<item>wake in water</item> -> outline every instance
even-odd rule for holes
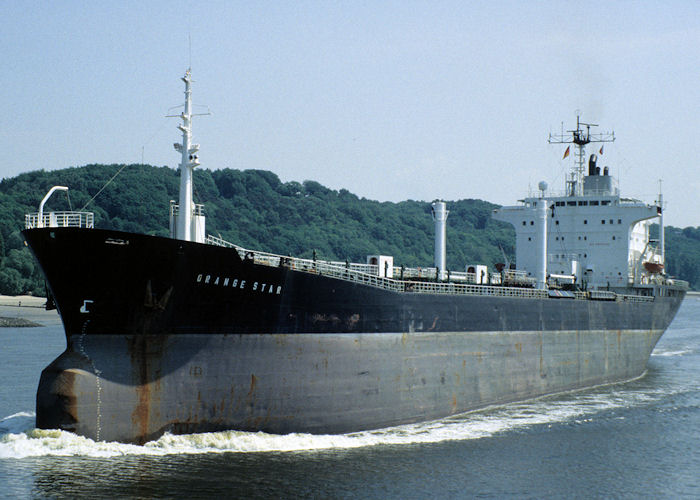
[[[166,435],[142,446],[110,442],[97,442],[65,431],[35,429],[35,413],[25,412],[17,413],[0,420],[0,459],[40,456],[69,456],[110,457],[124,455],[161,455],[178,454],[276,452],[310,451],[326,449],[346,449],[380,445],[400,445],[478,439],[509,431],[520,431],[536,425],[586,421],[601,411],[647,404],[669,395],[668,388],[625,390],[624,386],[615,385],[594,392],[574,393],[489,409],[430,422],[400,426],[378,430],[339,435],[290,434],[286,435],[230,431],[184,435]]]
[[[652,352],[651,356],[659,356],[664,357],[681,356],[695,352],[691,349],[671,350],[657,349]]]

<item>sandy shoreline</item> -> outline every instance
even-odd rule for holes
[[[27,307],[33,307],[44,308],[46,302],[46,298],[42,297],[37,297],[29,295],[11,296],[4,295],[0,295],[0,306]]]
[[[40,326],[46,326],[61,325],[60,317],[56,310],[46,311],[45,309],[46,299],[42,297],[26,296],[12,296],[0,295],[0,318],[6,318],[5,325],[11,327],[20,326],[23,321],[37,324]]]

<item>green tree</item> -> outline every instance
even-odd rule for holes
[[[314,181],[282,183],[275,173],[259,170],[196,170],[194,178],[194,202],[204,204],[207,217],[207,231],[244,247],[310,258],[315,248],[320,259],[362,261],[370,254],[393,255],[396,265],[431,266],[433,261],[433,226],[429,202],[408,200],[397,203],[381,202],[360,198],[346,190],[332,190]],[[44,285],[40,270],[24,245],[21,233],[25,214],[36,212],[39,202],[52,185],[69,185],[70,191],[53,195],[46,210],[89,210],[94,212],[96,227],[164,236],[168,235],[168,201],[178,199],[179,175],[176,169],[138,165],[90,165],[51,171],[33,171],[0,181],[0,217],[11,223],[0,226],[0,293],[43,293]],[[483,263],[490,266],[503,261],[502,250],[510,260],[514,260],[515,240],[513,227],[490,217],[496,205],[480,200],[467,199],[448,202],[450,213],[447,233],[448,269],[461,272],[467,264]],[[695,290],[700,284],[700,228],[679,228],[666,227],[667,267],[669,274],[689,281]]]

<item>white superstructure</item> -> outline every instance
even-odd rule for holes
[[[601,174],[596,154],[590,155],[588,175],[582,175],[581,155],[577,153],[576,164],[567,183],[566,192],[559,196],[545,194],[544,189],[539,197],[532,196],[520,201],[520,205],[503,207],[494,211],[494,218],[513,224],[516,232],[516,267],[541,281],[542,247],[546,248],[546,275],[574,275],[578,284],[592,288],[626,287],[647,282],[652,276],[643,263],[663,264],[663,257],[649,239],[649,226],[661,213],[661,206],[621,197],[615,181],[606,167]],[[579,147],[579,152],[588,142],[610,142],[596,139],[578,125],[571,141]],[[546,238],[544,244],[540,231],[543,209],[547,213]]]

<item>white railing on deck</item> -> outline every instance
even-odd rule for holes
[[[689,282],[683,280],[675,279],[667,279],[667,284],[674,286],[681,289],[688,290],[689,288]]]
[[[204,204],[193,204],[192,215],[197,216],[205,216]],[[170,200],[170,214],[175,216],[179,215],[179,205],[174,200]]]
[[[285,267],[299,271],[316,274],[398,292],[436,294],[456,294],[529,298],[549,298],[548,291],[525,287],[480,285],[455,282],[418,281],[407,281],[406,277],[435,279],[435,268],[403,268],[404,280],[388,278],[377,276],[377,266],[337,261],[327,261],[289,257],[263,252],[249,250],[214,236],[208,235],[207,240],[208,244],[236,249],[241,258],[259,264],[275,267]],[[582,300],[590,299],[635,302],[654,302],[653,296],[625,295],[603,290],[594,290],[589,292],[578,291],[574,293],[575,299]],[[506,271],[512,278],[525,278],[523,271]],[[394,266],[395,276],[399,276],[402,269]],[[454,273],[468,277],[474,278],[473,273]],[[683,285],[676,280],[676,286]]]
[[[655,298],[651,296],[631,295],[626,295],[616,294],[616,300],[619,302],[653,302]]]
[[[424,269],[430,272],[431,268],[419,269],[403,268],[405,280],[401,280],[377,276],[377,266],[333,261],[327,261],[287,257],[270,253],[249,250],[214,236],[208,235],[207,243],[218,246],[226,247],[235,249],[241,258],[259,264],[275,267],[286,267],[294,270],[316,274],[398,292],[436,294],[456,294],[529,298],[548,298],[548,291],[524,287],[480,285],[455,282],[409,281],[405,278],[422,276]],[[575,296],[578,300],[587,298],[586,292],[576,292]],[[395,277],[400,274],[401,268],[394,267]],[[434,279],[434,267],[432,273],[424,276]]]
[[[94,228],[94,213],[88,212],[63,211],[61,212],[43,212],[40,222],[39,213],[25,214],[25,228],[29,229],[41,227],[73,227]]]

